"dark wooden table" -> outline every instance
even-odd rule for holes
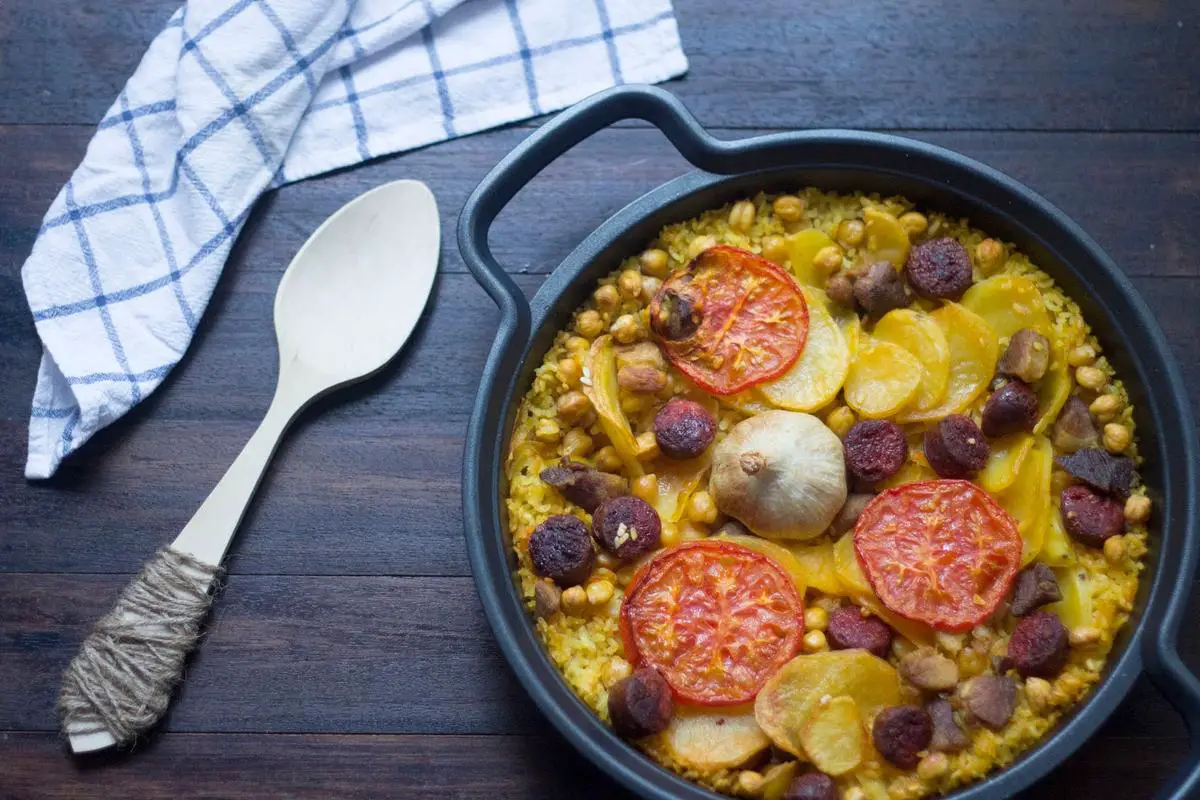
[[[159,390],[127,418],[99,435],[50,482],[23,481],[27,415],[40,350],[18,279],[43,213],[84,152],[93,128],[178,0],[8,0],[0,5],[0,797],[330,797],[597,798],[621,795],[613,784],[560,741],[535,711],[498,653],[479,607],[462,544],[459,477],[465,425],[498,314],[466,272],[452,241],[457,212],[476,181],[538,123],[484,133],[285,188],[263,199],[239,240],[189,354]],[[1200,396],[1200,7],[1192,0],[990,0],[808,3],[677,0],[678,18],[693,71],[670,87],[722,138],[804,126],[896,130],[982,159],[1040,191],[1083,225],[1125,269],[1161,320],[1192,389]],[[396,366],[364,388],[305,415],[279,454],[233,548],[227,585],[213,613],[211,632],[165,725],[131,754],[72,761],[58,737],[53,706],[60,674],[88,627],[147,556],[178,532],[249,436],[268,404],[277,369],[270,308],[280,274],[299,245],[330,212],[369,187],[403,176],[424,179],[438,195],[446,237],[429,319]],[[493,239],[497,254],[529,294],[587,231],[628,200],[687,169],[657,132],[625,124],[595,137],[545,172],[501,219]],[[1185,754],[1184,726],[1144,678],[1099,734],[1029,796],[1146,798]],[[1183,638],[1187,662],[1200,668],[1200,636],[1188,631]]]

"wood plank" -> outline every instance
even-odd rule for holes
[[[761,0],[751,13],[735,12],[721,0],[682,0],[676,4],[681,36],[692,70],[685,79],[670,85],[708,125],[739,126],[1016,129],[1193,130],[1200,126],[1200,97],[1194,77],[1200,73],[1200,10],[1188,0],[1092,0],[1078,4],[965,0],[949,10],[941,0],[808,4],[798,14],[793,0]],[[122,3],[118,13],[99,0],[14,0],[0,14],[0,78],[21,90],[0,94],[0,122],[94,124],[105,112],[151,39],[178,4],[176,0],[138,0]]]
[[[504,662],[481,613],[472,582],[467,578],[311,577],[234,576],[230,576],[213,613],[211,629],[189,669],[186,683],[165,725],[168,731],[212,733],[385,733],[526,734],[543,730],[544,724]],[[115,575],[21,575],[0,575],[0,686],[21,688],[0,693],[0,730],[54,730],[56,723],[53,708],[61,673],[95,618],[107,610],[127,577]],[[1143,678],[1106,728],[1109,735],[1123,737],[1180,736],[1180,723],[1169,706]],[[1200,667],[1200,635],[1186,631],[1181,655],[1192,668]],[[1200,596],[1191,598],[1191,618],[1200,613]]]

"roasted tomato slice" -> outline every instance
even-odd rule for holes
[[[994,613],[1008,592],[1021,565],[1022,541],[1015,520],[983,490],[965,480],[936,480],[902,485],[880,493],[866,507],[855,524],[854,541],[858,559],[877,597],[893,612],[944,631],[955,632],[969,630]]]
[[[796,362],[805,345],[808,328],[808,307],[794,280],[781,268],[759,256],[738,248],[722,245],[706,249],[685,268],[666,278],[650,305],[650,325],[672,363],[691,380],[714,395],[730,395],[783,374]]]
[[[751,701],[770,677],[797,653],[803,633],[803,600],[789,575],[768,557],[732,542],[708,540],[683,544],[659,554],[638,573],[627,592],[621,608],[620,626],[627,657],[636,664],[645,663],[659,670],[680,700],[709,706],[730,705]]]

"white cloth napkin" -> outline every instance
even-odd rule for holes
[[[171,17],[100,124],[83,161],[53,203],[21,275],[44,349],[33,400],[26,477],[49,477],[65,456],[151,393],[183,356],[235,239],[257,197],[267,189],[343,166],[556,110],[617,83],[657,83],[687,70],[669,0],[191,0]]]

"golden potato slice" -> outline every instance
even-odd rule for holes
[[[1065,530],[1063,523],[1060,509],[1056,505],[1048,510],[1044,520],[1044,538],[1042,550],[1037,559],[1049,566],[1057,568],[1070,567],[1077,563],[1077,558],[1074,545]]]
[[[1061,345],[1053,344],[1051,350],[1051,359],[1046,373],[1036,386],[1036,392],[1038,400],[1038,418],[1034,428],[1034,433],[1044,433],[1053,423],[1070,395],[1073,383],[1070,369],[1066,362],[1065,354]]]
[[[746,763],[768,747],[771,742],[757,723],[751,706],[747,704],[723,709],[709,709],[690,706],[677,706],[668,727],[662,734],[663,743],[672,756],[680,762],[694,769],[707,772],[738,767]]]
[[[999,275],[981,281],[970,287],[960,301],[963,306],[986,320],[993,329],[997,337],[1006,340],[1021,329],[1029,328],[1054,341],[1053,329],[1041,292],[1028,277],[1009,275]]]
[[[834,697],[827,702],[818,702],[800,732],[799,738],[806,754],[813,765],[826,774],[837,777],[851,771],[862,763],[865,747],[865,733],[856,703],[852,697],[843,695]]]
[[[808,579],[809,574],[805,566],[800,563],[790,549],[778,543],[752,535],[727,534],[723,533],[714,538],[733,542],[766,556],[774,561],[790,575],[802,597],[809,585]]]
[[[846,532],[833,546],[834,563],[837,575],[848,594],[863,595],[873,594],[873,590],[862,569],[857,557],[853,540],[853,532]]]
[[[832,541],[825,540],[815,544],[789,542],[784,545],[792,554],[800,566],[808,586],[826,594],[839,595],[845,591],[836,571]]]
[[[594,340],[585,359],[585,372],[587,379],[583,385],[583,390],[596,412],[602,429],[621,458],[631,477],[640,477],[644,471],[637,457],[637,447],[635,438],[628,420],[620,405],[613,339],[610,335],[603,335]]]
[[[805,229],[792,234],[786,238],[786,247],[789,254],[789,263],[793,274],[800,285],[819,288],[824,286],[827,275],[814,266],[813,262],[817,253],[824,248],[835,244],[834,240],[824,233],[815,229]]]
[[[950,351],[950,369],[946,397],[937,407],[920,411],[909,409],[897,415],[896,422],[903,423],[935,421],[953,413],[961,413],[986,389],[994,374],[999,352],[998,340],[994,331],[985,319],[958,304],[948,302],[930,314],[945,335]]]
[[[770,404],[786,410],[808,412],[824,407],[836,397],[846,379],[850,362],[849,350],[844,337],[822,300],[806,288],[804,294],[809,308],[809,326],[807,340],[800,356],[792,367],[779,378],[762,384],[756,387]]]
[[[1017,433],[991,441],[991,454],[987,463],[976,479],[979,485],[987,491],[996,494],[1008,489],[1015,481],[1026,456],[1032,450],[1036,437],[1023,433]]]
[[[755,386],[734,394],[720,397],[720,403],[750,415],[754,415],[766,411],[776,409],[761,394]]]
[[[801,758],[807,757],[801,736],[812,712],[822,696],[850,696],[856,704],[861,718],[867,725],[884,708],[902,703],[900,681],[896,670],[887,662],[863,650],[837,650],[797,656],[780,669],[767,683],[757,696],[755,703],[755,717],[759,725],[776,746]]]
[[[903,269],[906,263],[910,247],[908,234],[893,215],[882,210],[870,208],[864,211],[865,231],[864,251],[870,264],[879,261],[888,261],[899,270]]]
[[[998,498],[999,502],[1016,520],[1023,540],[1022,565],[1030,563],[1041,551],[1045,536],[1044,517],[1051,508],[1051,474],[1053,462],[1053,449],[1049,439],[1039,435],[1030,451],[1024,459],[1013,483]]]
[[[1046,606],[1046,610],[1054,612],[1068,629],[1079,626],[1092,626],[1094,622],[1093,586],[1089,574],[1081,566],[1055,569],[1055,575],[1063,598],[1056,603]]]
[[[763,773],[764,780],[761,789],[762,800],[781,800],[799,771],[800,763],[790,760],[768,767]]]
[[[922,311],[905,308],[891,311],[884,315],[875,326],[873,333],[874,338],[900,346],[917,358],[921,367],[921,378],[917,395],[913,402],[912,409],[919,411],[936,407],[945,398],[950,372],[950,358],[948,342],[941,329],[929,315]]]
[[[854,360],[846,379],[844,391],[846,403],[862,417],[874,419],[890,417],[908,406],[917,394],[921,378],[921,367],[916,357],[897,345],[864,336],[860,352]]]

